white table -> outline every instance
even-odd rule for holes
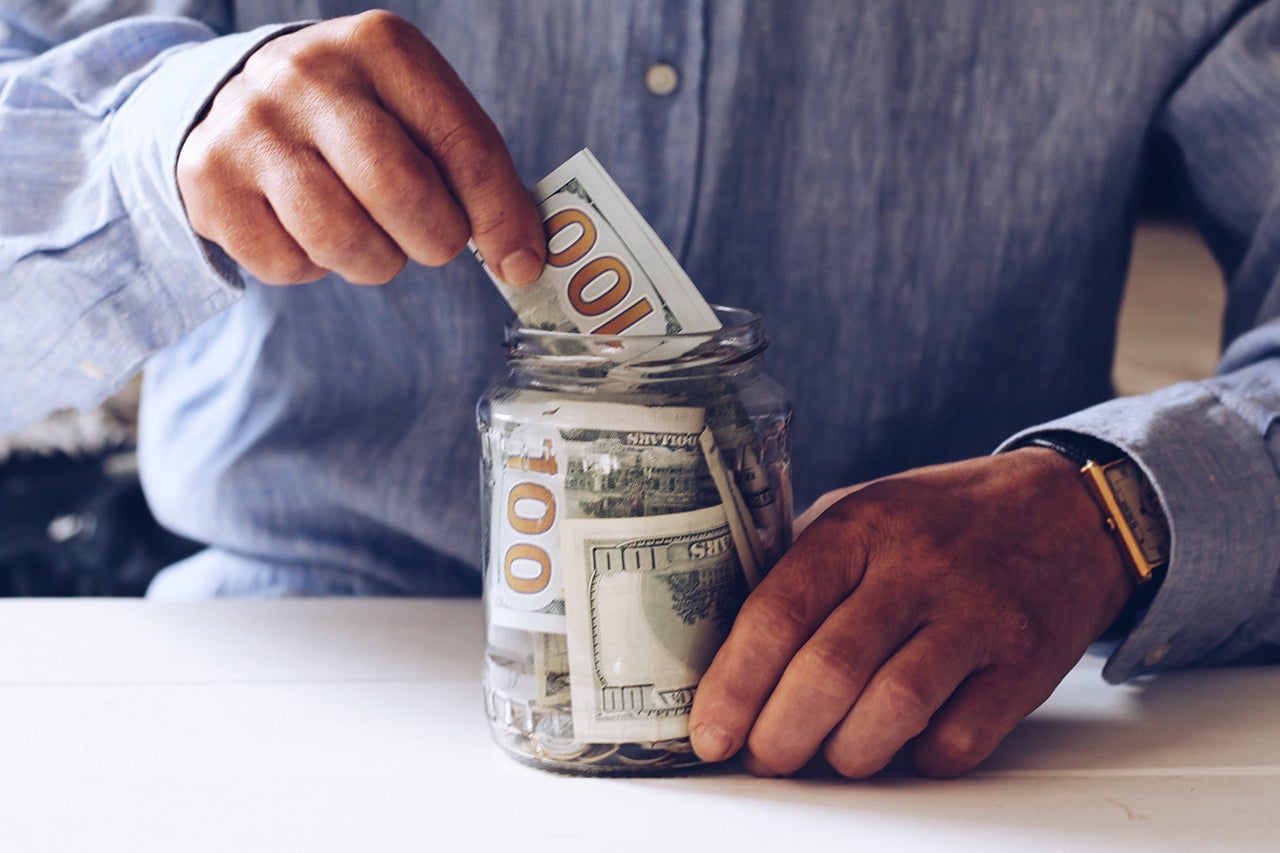
[[[587,779],[550,774],[515,763],[491,744],[480,698],[481,614],[476,601],[310,600],[176,604],[83,600],[0,602],[0,850],[305,850],[570,851],[998,849],[1280,849],[1280,668],[1242,668],[1184,673],[1116,689],[1102,684],[1097,661],[1086,660],[978,773],[943,783],[896,774],[859,784],[836,780],[757,780],[737,772],[677,778]]]

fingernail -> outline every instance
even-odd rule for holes
[[[517,286],[523,286],[531,283],[537,279],[543,270],[543,262],[538,254],[532,249],[526,247],[510,254],[500,263],[498,269],[500,277],[509,284]]]
[[[717,762],[729,758],[732,753],[732,742],[728,734],[717,726],[710,724],[702,724],[693,728],[690,733],[691,740],[694,750],[704,761]]]

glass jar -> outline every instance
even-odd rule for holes
[[[486,641],[484,684],[487,711],[496,741],[516,759],[544,768],[587,774],[651,773],[698,766],[688,735],[688,716],[698,681],[725,637],[746,594],[790,544],[792,517],[789,446],[790,406],[781,387],[760,369],[767,343],[759,316],[745,310],[716,307],[721,329],[668,336],[606,336],[507,328],[509,374],[478,402],[478,425],[482,441]]]

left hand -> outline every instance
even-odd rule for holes
[[[912,471],[825,496],[800,521],[797,542],[747,600],[727,640],[700,683],[692,710],[691,735],[696,752],[707,761],[724,760],[743,748],[745,767],[758,775],[791,775],[820,752],[837,772],[857,779],[876,773],[905,745],[909,762],[925,776],[955,776],[984,760],[1023,717],[1039,706],[1121,611],[1133,585],[1074,464],[1050,449],[1025,448],[1003,454]]]

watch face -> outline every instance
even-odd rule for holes
[[[1167,523],[1154,489],[1133,460],[1124,459],[1103,467],[1103,473],[1123,514],[1124,518],[1148,563],[1155,565],[1166,562],[1169,557],[1169,535]]]

